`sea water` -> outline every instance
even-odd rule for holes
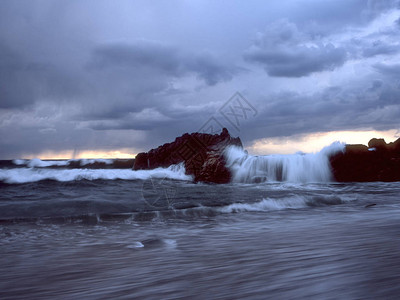
[[[203,299],[397,299],[400,295],[400,182],[339,183],[333,182],[327,157],[333,148],[342,151],[339,144],[318,153],[287,156],[252,157],[238,149],[231,149],[226,153],[228,164],[234,175],[230,184],[216,184],[194,183],[191,177],[186,175],[182,165],[148,171],[136,171],[113,168],[113,161],[100,162],[104,168],[98,168],[95,162],[82,161],[72,167],[69,161],[20,160],[3,162],[0,173],[0,299],[83,299],[174,299],[178,298]]]

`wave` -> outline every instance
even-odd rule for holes
[[[322,149],[320,152],[308,154],[299,153],[290,155],[279,155],[257,156],[248,155],[243,149],[233,146],[229,147],[225,152],[225,156],[227,163],[227,167],[232,171],[232,181],[235,182],[249,183],[271,181],[280,181],[305,183],[314,182],[328,182],[332,181],[332,175],[329,161],[329,157],[336,152],[344,151],[345,144],[336,142],[331,145]]]
[[[183,164],[173,165],[167,168],[159,168],[151,170],[139,170],[135,171],[128,169],[55,169],[33,168],[0,169],[0,181],[10,184],[17,184],[41,181],[44,180],[53,180],[63,182],[81,180],[115,180],[119,179],[126,180],[145,180],[151,178],[166,178],[178,180],[192,180],[191,176],[185,174],[185,168]]]
[[[251,203],[234,203],[221,208],[221,212],[225,213],[246,212],[257,212],[272,211],[288,209],[300,209],[308,207],[316,207],[333,205],[337,205],[346,203],[346,201],[341,198],[337,196],[316,196],[308,197],[296,196],[282,199],[276,199],[266,198],[259,202]]]
[[[102,163],[108,165],[113,164],[114,159],[81,159],[77,160],[73,159],[75,160],[69,160],[72,161],[77,161],[81,166],[90,165],[88,164]]]
[[[37,158],[29,160],[26,165],[31,168],[38,167],[45,168],[43,167],[58,166],[64,166],[68,165],[69,162],[67,161],[43,161]]]
[[[0,223],[36,222],[49,223],[75,223],[96,224],[104,222],[142,222],[161,221],[170,219],[187,220],[191,220],[206,217],[214,217],[218,215],[224,214],[256,212],[269,212],[292,209],[303,209],[315,207],[323,207],[344,204],[354,200],[350,199],[345,200],[337,196],[294,196],[280,199],[267,198],[258,202],[248,203],[234,203],[222,206],[217,205],[203,206],[199,204],[194,204],[190,207],[185,208],[171,207],[167,209],[149,210],[144,210],[115,213],[92,213],[60,216],[58,206],[55,210],[54,216],[34,216],[34,214],[17,217],[0,217]]]

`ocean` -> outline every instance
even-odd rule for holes
[[[238,149],[231,149],[226,160],[234,175],[230,184],[209,184],[193,181],[185,172],[184,165],[175,165],[165,169],[134,171],[130,160],[68,160],[62,161],[22,160],[0,161],[0,299],[400,299],[400,182],[338,183],[333,181],[327,157],[333,151],[340,151],[343,146],[336,144],[314,154],[251,156]]]

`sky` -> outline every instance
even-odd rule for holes
[[[0,0],[0,159],[29,158],[129,157],[171,141],[186,132],[216,132],[226,126],[233,136],[239,136],[250,153],[259,154],[306,152],[316,151],[336,140],[349,143],[367,143],[371,137],[384,137],[388,143],[400,137],[400,0],[345,0],[197,1],[172,1],[32,0]]]

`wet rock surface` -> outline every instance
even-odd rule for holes
[[[348,182],[391,181],[400,181],[400,139],[399,139],[392,143],[387,144],[384,139],[378,139],[374,138],[369,141],[368,146],[362,145],[346,145],[345,150],[330,157],[330,161],[334,178],[340,182]]]
[[[225,183],[229,182],[231,178],[231,174],[229,170],[225,165],[224,151],[227,147],[232,145],[236,146],[243,147],[240,138],[231,137],[227,129],[225,127],[220,134],[193,133],[191,134],[186,133],[181,136],[176,138],[174,142],[165,144],[149,151],[140,153],[136,156],[135,163],[133,167],[134,170],[149,169],[153,169],[159,167],[167,167],[173,164],[184,163],[187,175],[193,175],[195,181],[199,181],[215,183]]]

